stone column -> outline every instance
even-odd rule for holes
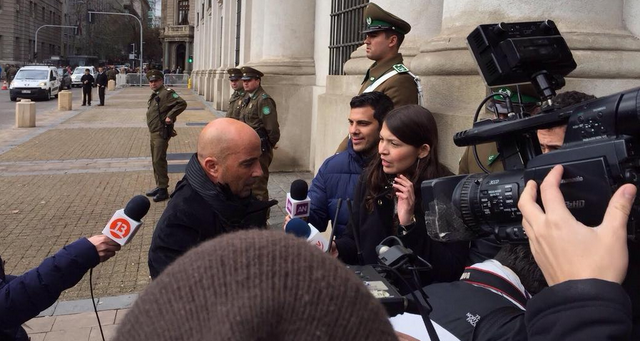
[[[433,111],[439,124],[442,140],[440,153],[443,162],[453,170],[457,169],[458,158],[464,149],[455,146],[450,139],[455,132],[470,128],[475,109],[487,91],[471,55],[466,46],[466,36],[479,24],[503,22],[533,21],[553,19],[571,49],[578,66],[569,76],[564,90],[576,90],[600,96],[640,85],[640,41],[625,27],[624,18],[632,16],[624,13],[624,0],[568,0],[561,2],[550,0],[527,2],[512,0],[497,1],[489,0],[443,0],[442,33],[420,45],[420,54],[413,59],[409,68],[421,76],[427,107]]]
[[[163,70],[168,68],[170,67],[169,62],[169,43],[165,40],[163,43]]]
[[[287,170],[308,170],[310,165],[309,151],[311,140],[311,118],[313,98],[313,87],[315,83],[314,50],[315,0],[247,0],[243,20],[244,31],[243,40],[243,65],[253,66],[263,72],[262,86],[276,102],[281,134],[282,137],[278,145],[270,171]]]
[[[192,69],[192,65],[188,60],[190,55],[192,55],[192,52],[190,51],[191,47],[191,42],[187,39],[185,42],[185,49],[186,53],[185,58],[185,65],[184,72],[193,70]]]

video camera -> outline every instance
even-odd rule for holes
[[[472,129],[459,132],[454,135],[454,143],[458,146],[466,146],[495,141],[503,158],[504,172],[489,174],[476,174],[452,176],[425,181],[421,185],[427,230],[432,239],[440,241],[455,241],[472,240],[493,234],[500,242],[519,243],[527,241],[521,222],[523,218],[516,205],[527,181],[534,180],[539,183],[555,165],[563,165],[564,173],[560,188],[568,208],[577,220],[588,226],[596,226],[601,223],[610,198],[616,189],[624,183],[639,184],[640,157],[638,153],[640,130],[640,87],[563,108],[553,107],[554,92],[564,86],[564,77],[576,68],[572,53],[552,20],[540,22],[507,23],[480,25],[466,39],[486,83],[489,87],[531,82],[542,100],[542,113],[528,118],[522,114],[510,113],[508,117],[476,122],[477,116],[484,103],[496,94],[488,95],[477,110]],[[541,153],[535,130],[567,124],[563,147],[547,154]],[[628,225],[628,236],[634,240],[638,232],[639,205],[637,201],[633,206]]]

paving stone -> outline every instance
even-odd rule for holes
[[[44,341],[46,336],[46,333],[37,333],[33,334],[28,334],[29,338],[30,336],[30,341]]]
[[[98,327],[98,321],[94,312],[87,312],[85,313],[75,314],[69,315],[57,316],[55,322],[52,327],[52,331],[73,330],[71,329]],[[115,321],[116,312],[114,309],[109,311],[104,311],[98,312],[100,319],[101,326],[113,325]]]
[[[115,325],[118,325],[122,323],[126,315],[130,310],[131,309],[119,309],[116,314]]]
[[[47,333],[43,341],[85,341],[89,339],[90,331],[91,333],[91,328],[73,328],[73,329],[54,331]]]
[[[99,311],[117,309],[130,308],[138,297],[138,294],[132,294],[130,295],[124,295],[100,298],[97,306]]]
[[[30,336],[33,333],[45,333],[51,331],[56,318],[51,316],[44,317],[40,317],[34,318],[30,320],[23,324],[23,327]]]
[[[102,330],[104,334],[104,340],[106,341],[113,340],[115,337],[118,325],[103,325]],[[92,327],[90,332],[89,341],[102,341],[102,338],[99,327]]]
[[[74,314],[90,311],[93,311],[94,307],[91,299],[82,299],[84,300],[64,301],[59,302],[53,314],[55,316],[63,315]],[[98,299],[95,299],[95,302],[98,303]]]

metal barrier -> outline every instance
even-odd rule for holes
[[[182,86],[187,87],[189,78],[191,76],[188,74],[165,74],[164,77],[164,84],[170,86],[176,87],[180,87]]]
[[[144,86],[148,85],[148,80],[145,73],[141,75],[138,73],[129,73],[127,74],[126,75],[126,86]]]
[[[145,73],[141,78],[139,73],[129,73],[125,75],[121,74],[117,75],[117,86],[148,86],[148,79]],[[179,87],[187,87],[190,74],[164,74],[164,84],[168,86]]]

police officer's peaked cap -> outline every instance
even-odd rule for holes
[[[242,80],[249,80],[255,78],[260,78],[264,76],[264,74],[258,70],[250,67],[243,67],[241,68],[242,76]]]
[[[237,68],[231,68],[227,70],[227,72],[229,75],[229,80],[233,80],[231,81],[237,80],[242,78],[242,73],[241,69]]]
[[[398,17],[384,10],[375,3],[369,3],[364,11],[364,17],[366,24],[366,29],[361,33],[368,33],[378,31],[392,30],[401,34],[405,35],[410,32],[411,28],[410,24]]]
[[[149,81],[163,80],[164,76],[162,72],[158,70],[152,70],[147,73],[147,77]]]

